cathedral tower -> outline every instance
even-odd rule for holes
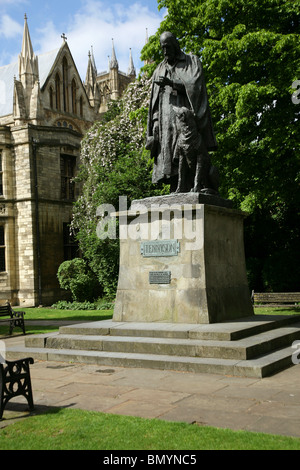
[[[29,120],[36,124],[40,115],[41,109],[39,75],[38,58],[35,56],[32,45],[28,27],[26,13],[25,15],[22,48],[18,58],[19,80],[15,79],[14,88],[14,117],[16,121],[20,123],[23,120]]]

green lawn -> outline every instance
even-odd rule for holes
[[[63,321],[74,321],[74,323],[82,321],[97,321],[111,319],[113,314],[113,310],[69,310],[50,308],[27,308],[15,307],[14,310],[21,310],[26,312],[25,316],[26,332],[28,334],[40,334],[58,330],[58,326],[43,325],[43,322],[48,320]],[[255,314],[260,315],[300,315],[300,308],[278,308],[264,307],[262,308],[255,308]],[[9,329],[8,323],[0,325],[0,335],[4,336],[8,335]],[[41,323],[38,325],[32,325],[26,320],[35,320]],[[20,334],[21,330],[16,328],[13,333],[15,335]]]
[[[300,307],[293,307],[289,308],[279,307],[255,307],[253,312],[257,315],[300,315]]]
[[[114,415],[75,409],[56,409],[47,413],[26,418],[14,424],[0,430],[0,450],[7,450],[163,450],[300,450],[300,439],[296,438],[241,431],[235,431],[191,424],[170,422],[153,419],[147,419]]]
[[[46,325],[47,320],[64,321],[74,321],[74,323],[82,321],[86,322],[93,321],[97,321],[111,319],[113,314],[113,310],[62,310],[51,308],[24,308],[14,307],[15,312],[16,311],[20,310],[25,312],[25,325],[27,334],[40,334],[58,330],[59,326],[55,325],[52,326]],[[9,324],[4,323],[0,327],[0,336],[7,336],[9,331]],[[13,335],[23,334],[20,328],[15,328],[13,331]],[[39,325],[33,325],[27,320],[32,320],[39,321]]]
[[[21,310],[25,312],[25,320],[57,320],[62,321],[66,320],[71,321],[96,321],[108,319],[112,317],[113,311],[111,310],[69,310],[49,308],[23,308],[15,307],[14,310]]]
[[[30,416],[0,430],[0,450],[23,450],[44,450],[48,449],[55,450],[63,449],[68,450],[82,449],[89,450],[188,450],[273,450],[289,449],[300,450],[300,439],[252,432],[226,430],[203,426],[193,425],[186,423],[177,423],[131,417],[126,417],[73,409],[54,409],[49,412]],[[26,308],[25,320],[38,320],[42,323],[47,320],[97,321],[112,318],[112,310],[102,311],[93,310],[89,311],[61,310],[49,308]],[[300,314],[299,309],[265,308],[256,308],[254,313],[266,315],[275,314],[285,315]],[[46,326],[37,327],[31,326],[28,321],[26,328],[27,333],[44,332],[59,328]],[[0,334],[7,334],[8,327],[0,326]],[[21,334],[16,328],[14,334]]]

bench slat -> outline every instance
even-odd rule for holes
[[[0,322],[9,322],[10,325],[9,334],[12,334],[13,328],[18,327],[19,327],[23,330],[23,334],[25,334],[25,325],[24,318],[25,312],[20,311],[16,312],[14,310],[13,311],[9,302],[8,302],[4,305],[0,305]]]
[[[300,302],[300,293],[296,292],[292,292],[282,293],[283,292],[275,293],[258,293],[252,292],[252,298],[254,302],[278,303],[282,302],[283,303],[293,303]]]
[[[5,305],[6,306],[0,306],[0,316],[11,316],[11,311],[10,307],[9,307]]]

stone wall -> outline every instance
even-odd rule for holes
[[[60,159],[62,154],[70,156],[78,166],[81,136],[78,132],[68,129],[25,124],[11,128],[5,127],[0,128],[0,149],[2,154],[3,170],[4,194],[0,198],[0,224],[5,226],[6,264],[6,272],[0,273],[0,301],[8,300],[17,305],[32,306],[42,303],[48,305],[65,296],[65,292],[61,292],[56,276],[58,267],[64,260],[63,231],[63,224],[71,222],[73,200],[63,200],[61,192],[61,174]],[[35,183],[37,180],[37,193]]]

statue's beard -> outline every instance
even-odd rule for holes
[[[170,63],[170,65],[174,64],[175,60],[175,57],[173,56],[165,56],[165,58],[169,65]]]

